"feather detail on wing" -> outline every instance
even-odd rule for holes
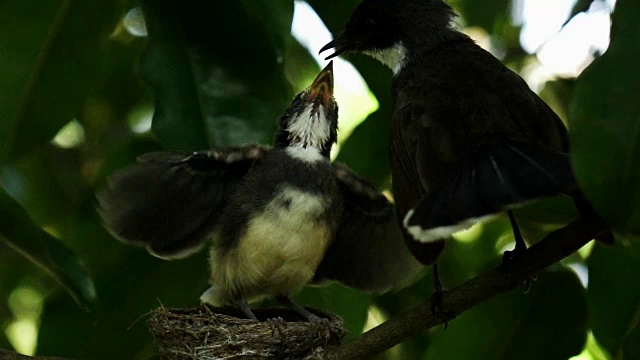
[[[316,272],[314,281],[332,280],[337,281],[347,286],[367,291],[381,292],[410,285],[417,277],[423,267],[413,256],[406,247],[393,205],[374,187],[344,165],[334,163],[333,167],[344,204],[344,212],[335,238],[326,253]]]
[[[217,151],[208,151],[188,153],[178,152],[156,152],[143,155],[138,158],[136,163],[114,173],[107,181],[107,186],[98,191],[99,211],[105,226],[110,233],[123,242],[146,247],[150,253],[161,258],[170,259],[185,257],[199,250],[211,236],[218,222],[218,218],[225,205],[226,194],[233,191],[234,184],[244,177],[251,167],[270,150],[258,144],[240,147],[232,147]]]
[[[576,190],[577,186],[567,153],[551,150],[534,144],[509,139],[485,145],[467,156],[459,168],[444,187],[424,198],[407,214],[403,222],[409,233],[420,242],[436,241],[447,237],[455,232],[469,227],[476,222],[490,217],[513,206],[536,198],[561,194],[570,194]]]

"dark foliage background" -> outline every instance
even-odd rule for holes
[[[108,1],[24,0],[0,2],[0,301],[0,348],[24,347],[37,334],[37,353],[91,359],[151,358],[155,354],[145,323],[145,314],[160,304],[177,307],[194,306],[208,282],[205,252],[183,261],[166,262],[115,241],[102,227],[96,213],[94,193],[110,172],[134,161],[138,154],[159,149],[195,150],[251,142],[270,143],[276,119],[293,94],[304,86],[320,68],[290,33],[294,4],[292,0],[195,1]],[[582,353],[581,359],[640,359],[640,146],[640,70],[640,1],[619,0],[613,16],[612,42],[608,51],[589,66],[579,78],[548,80],[540,94],[567,120],[572,133],[573,159],[579,180],[594,206],[615,228],[619,239],[613,247],[591,246],[540,275],[528,294],[517,290],[474,308],[449,324],[449,330],[434,329],[408,341],[381,356],[391,359],[566,359]],[[384,189],[390,184],[386,145],[390,114],[390,72],[371,58],[351,57],[381,106],[358,126],[341,148],[338,158]],[[353,338],[363,330],[368,318],[380,321],[423,301],[431,292],[426,278],[407,290],[376,297],[336,286],[307,289],[297,296],[298,301],[343,315]],[[506,218],[499,218],[449,242],[441,261],[443,281],[452,287],[499,263],[501,251],[513,242]],[[456,0],[451,2],[461,14],[461,24],[485,31],[502,51],[502,61],[518,72],[535,59],[519,46],[520,27],[510,22],[511,1]],[[548,199],[516,210],[528,239],[533,242],[577,216],[565,199]],[[308,1],[333,33],[338,31],[358,1]],[[126,30],[124,15],[138,5],[144,11],[149,37],[136,37]],[[155,103],[152,132],[137,132]],[[591,0],[578,0],[572,16],[588,8]],[[580,282],[576,272],[589,275],[587,288]],[[66,137],[66,142],[52,141],[56,135]]]

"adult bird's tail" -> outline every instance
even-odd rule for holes
[[[591,208],[583,197],[578,197],[579,192],[567,153],[553,150],[531,143],[510,139],[483,145],[465,158],[450,179],[440,190],[421,200],[404,218],[404,224],[408,231],[417,241],[425,243],[437,241],[447,237],[455,232],[469,227],[476,222],[493,216],[502,211],[535,198],[564,194],[572,196],[581,214],[586,215]]]

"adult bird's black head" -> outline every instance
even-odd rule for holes
[[[333,67],[331,61],[317,76],[310,87],[296,95],[288,109],[282,115],[279,122],[279,129],[275,138],[275,147],[286,148],[293,157],[306,157],[311,159],[318,154],[328,159],[333,144],[337,141],[338,115],[338,107],[333,95]]]
[[[336,50],[328,59],[346,52],[362,53],[372,56],[391,68],[393,72],[392,92],[394,105],[390,138],[390,160],[397,211],[408,233],[406,237],[409,246],[419,260],[426,264],[434,262],[443,247],[443,241],[453,233],[523,202],[539,197],[570,193],[580,212],[584,214],[592,211],[579,192],[569,161],[567,132],[561,120],[528,86],[519,76],[453,26],[454,12],[444,0],[363,0],[346,23],[343,32],[319,51]],[[516,237],[516,250],[525,248],[512,213],[509,213]]]
[[[437,0],[370,0],[362,2],[356,9],[346,24],[342,33],[336,38],[321,49],[321,53],[330,49],[336,50],[326,58],[330,59],[346,52],[355,52],[367,54],[377,59],[396,72],[405,60],[407,49],[428,47],[446,35],[455,14],[451,7],[443,1]]]

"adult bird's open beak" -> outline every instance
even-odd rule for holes
[[[328,60],[333,58],[345,52],[347,49],[343,42],[339,39],[341,38],[336,38],[331,41],[325,45],[320,49],[319,54],[325,51],[330,49],[334,49],[334,53],[325,58],[325,60]]]
[[[325,106],[329,104],[333,96],[333,62],[331,61],[317,76],[313,82],[310,87],[310,95],[309,99],[312,101],[316,101]]]

